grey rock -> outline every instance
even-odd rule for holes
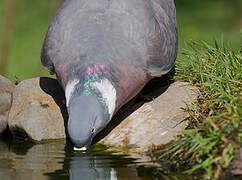
[[[5,130],[7,126],[8,116],[12,101],[12,93],[15,87],[15,86],[11,81],[4,77],[0,75],[0,134]]]
[[[156,147],[167,143],[175,139],[179,134],[180,136],[182,132],[187,126],[187,119],[190,115],[184,111],[187,105],[191,105],[192,101],[197,99],[198,92],[198,88],[190,86],[186,83],[180,82],[175,82],[168,87],[168,89],[152,101],[145,103],[125,119],[104,138],[101,142],[106,145],[124,149],[130,151],[143,152],[151,150]],[[158,90],[151,93],[154,93],[165,91],[161,89],[157,89]]]
[[[17,85],[13,93],[13,101],[11,109],[9,115],[9,119],[8,123],[10,130],[14,136],[25,138],[31,138],[32,140],[39,141],[45,140],[62,139],[66,137],[65,132],[64,122],[62,114],[62,102],[64,99],[64,95],[58,83],[55,79],[47,78],[35,78],[22,81],[21,83]]]

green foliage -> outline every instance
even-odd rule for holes
[[[38,76],[39,75],[48,75],[48,72],[44,70],[40,62],[40,55],[41,47],[46,31],[47,31],[50,18],[51,8],[50,10],[51,1],[43,0],[44,1],[32,0],[24,0],[20,1],[16,1],[17,3],[16,14],[14,18],[13,31],[11,39],[10,54],[8,60],[8,71],[6,75],[10,80],[14,81],[16,76],[21,80]],[[4,23],[4,14],[6,10],[5,8],[7,0],[1,0],[0,3],[0,49],[2,45],[1,41],[3,36],[2,31]]]
[[[237,149],[242,142],[241,139],[241,112],[242,108],[241,103],[242,75],[241,73],[242,49],[234,51],[222,44],[220,46],[216,40],[214,46],[213,46],[205,42],[198,42],[190,41],[188,44],[189,49],[183,51],[183,58],[178,60],[176,66],[176,73],[175,78],[181,80],[187,81],[194,85],[200,87],[200,95],[197,103],[194,103],[192,107],[188,107],[187,110],[191,116],[190,123],[190,128],[186,130],[180,139],[169,146],[169,150],[160,158],[168,157],[171,159],[179,159],[178,163],[184,161],[189,165],[190,168],[184,172],[190,174],[197,172],[198,170],[204,172],[208,177],[219,178],[223,169],[227,168],[231,162]]]
[[[190,0],[175,0],[177,12],[177,21],[179,38],[179,42],[180,50],[185,47],[185,42],[192,39],[196,41],[201,40],[211,43],[213,43],[214,38],[219,39],[223,37],[224,41],[231,43],[230,46],[232,49],[237,47],[241,44],[241,40],[242,39],[238,38],[240,32],[239,31],[241,27],[240,23],[241,19],[241,9],[242,5],[241,1],[237,0]]]

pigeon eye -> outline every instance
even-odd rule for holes
[[[92,131],[92,134],[95,133],[95,128],[93,126],[91,133]]]

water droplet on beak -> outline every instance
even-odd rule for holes
[[[85,147],[79,148],[75,147],[74,146],[74,151],[86,151],[88,149]]]

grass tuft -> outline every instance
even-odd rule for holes
[[[168,158],[172,160],[178,160],[178,162],[185,162],[189,167],[184,173],[192,174],[197,172],[204,173],[207,177],[211,177],[217,179],[222,175],[223,169],[226,169],[230,164],[233,159],[234,155],[242,141],[241,128],[242,130],[241,117],[241,112],[242,108],[241,104],[242,72],[241,74],[242,49],[237,50],[233,50],[223,44],[219,44],[216,40],[213,45],[203,42],[198,42],[190,41],[188,44],[188,49],[183,51],[181,60],[177,60],[176,67],[176,72],[175,79],[189,82],[194,85],[200,87],[200,95],[197,103],[194,103],[192,107],[187,107],[187,111],[190,115],[190,123],[189,127],[177,141],[169,145],[169,150],[159,158]]]

